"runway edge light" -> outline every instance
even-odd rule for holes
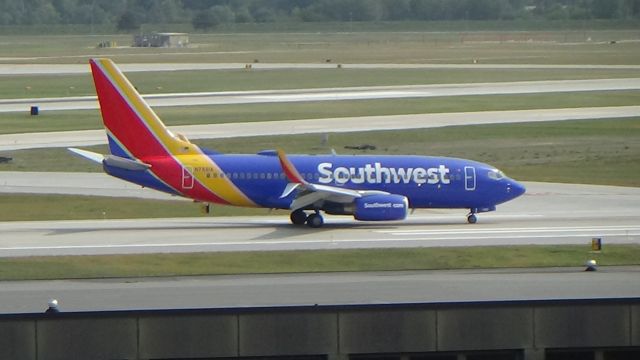
[[[593,237],[591,240],[591,250],[588,252],[591,254],[600,254],[602,249],[602,238],[600,237]],[[590,259],[585,262],[585,267],[586,265],[585,271],[597,271],[597,263],[595,259]]]
[[[602,238],[600,237],[593,237],[591,241],[591,251],[594,252],[600,252],[602,249]]]

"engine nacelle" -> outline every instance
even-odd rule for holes
[[[408,199],[404,196],[391,194],[393,195],[371,195],[355,199],[353,216],[356,220],[367,221],[381,221],[402,220],[406,218],[408,214]]]

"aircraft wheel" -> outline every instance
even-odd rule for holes
[[[323,218],[321,215],[317,214],[312,214],[308,216],[307,221],[307,225],[312,228],[318,228],[322,226],[324,222]]]
[[[475,214],[471,214],[469,215],[468,215],[467,219],[468,223],[473,224],[475,224],[477,221],[477,216]]]
[[[308,217],[306,213],[302,210],[295,210],[290,214],[290,218],[291,222],[295,225],[300,225],[304,224],[307,220]]]

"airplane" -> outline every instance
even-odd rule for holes
[[[288,155],[281,150],[267,150],[252,154],[224,154],[192,144],[183,134],[172,134],[111,59],[96,58],[89,61],[99,102],[110,153],[105,155],[76,148],[68,148],[74,153],[102,165],[106,173],[120,179],[174,195],[192,199],[205,205],[214,204],[290,210],[290,223],[318,228],[324,225],[323,213],[337,215],[348,215],[359,221],[389,221],[404,220],[413,208],[453,208],[468,209],[467,223],[476,223],[478,213],[494,211],[497,205],[516,198],[525,192],[525,187],[493,166],[470,160],[446,157],[387,155]]]

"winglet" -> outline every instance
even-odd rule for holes
[[[285,174],[291,183],[302,184],[306,185],[307,183],[287,157],[284,151],[278,148],[277,152],[280,163],[283,170]]]

